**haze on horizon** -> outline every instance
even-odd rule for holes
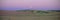
[[[27,9],[40,10],[60,10],[59,3],[59,1],[57,0],[1,0],[2,5],[1,6],[0,10],[22,10]]]

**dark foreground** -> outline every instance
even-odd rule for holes
[[[10,11],[1,11],[0,14],[0,20],[60,20],[60,18],[58,14],[60,13],[60,12],[50,12],[47,14],[43,13],[45,14],[34,13],[27,11],[29,12],[22,12]]]

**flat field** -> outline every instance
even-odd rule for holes
[[[59,20],[58,17],[59,19],[59,15],[58,15],[60,12],[50,12],[47,14],[42,13],[44,14],[37,13],[33,13],[28,11],[29,12],[22,12],[10,11],[1,11],[0,14],[0,20]]]

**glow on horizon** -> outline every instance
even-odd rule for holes
[[[16,9],[21,8],[25,8],[32,9],[36,9],[41,8],[39,9],[44,8],[53,9],[57,9],[58,4],[58,0],[2,0],[2,8],[10,8],[8,7],[12,8],[10,7],[14,8],[18,8]]]

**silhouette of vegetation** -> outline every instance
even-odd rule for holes
[[[59,10],[55,11],[57,10],[46,10],[48,11],[40,10],[20,10],[21,13],[22,11],[25,12],[32,12],[32,14],[41,15],[51,15],[56,12],[59,12]]]
[[[60,12],[60,10],[49,10],[47,11],[56,12]]]

